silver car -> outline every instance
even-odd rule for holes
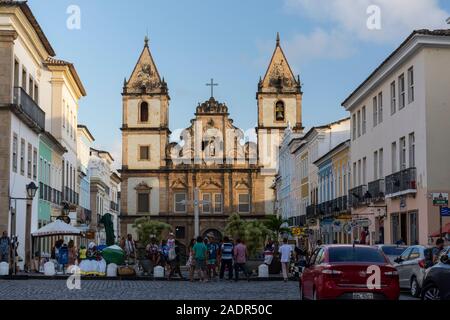
[[[400,288],[409,289],[412,296],[419,297],[421,290],[426,268],[425,253],[426,247],[419,245],[415,245],[407,248],[395,261],[394,267],[396,268],[399,274]]]
[[[383,244],[379,244],[374,246],[377,247],[386,255],[389,260],[391,264],[395,265],[395,259],[396,259],[409,247],[407,246],[398,245]]]

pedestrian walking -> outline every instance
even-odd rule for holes
[[[215,240],[214,236],[210,236],[209,239],[205,239],[207,243],[206,242],[208,252],[207,269],[208,275],[210,280],[211,280],[217,276],[217,270],[216,272],[217,262],[217,256],[219,248]]]
[[[2,236],[0,239],[0,262],[5,262],[9,263],[9,258],[11,246],[11,241],[9,237],[8,236],[7,231],[3,231]]]
[[[288,280],[288,269],[291,258],[292,252],[292,248],[288,243],[288,239],[284,237],[283,241],[283,245],[279,247],[279,252],[281,256],[281,259],[280,259],[282,267],[283,278],[285,282]]]
[[[224,240],[222,245],[221,246],[221,255],[220,276],[221,281],[224,277],[224,274],[227,267],[228,270],[228,280],[232,281],[233,277],[233,256],[234,246],[233,244],[228,237],[224,237]]]
[[[68,244],[68,266],[77,265],[78,252],[76,246],[75,248],[74,240],[71,239]]]
[[[129,234],[128,233],[127,238],[125,241],[125,251],[128,262],[129,264],[134,263],[136,256],[136,246],[131,234]]]
[[[265,265],[270,266],[273,260],[274,253],[275,251],[275,247],[274,242],[270,239],[269,239],[264,249],[264,264],[267,264]]]
[[[194,246],[193,247],[194,258],[195,264],[195,268],[199,273],[200,281],[203,282],[208,282],[205,278],[204,274],[206,270],[207,248],[207,246],[203,243],[202,239],[203,238],[199,236]]]
[[[235,281],[239,281],[239,272],[242,271],[246,277],[248,282],[250,279],[249,274],[247,270],[246,264],[248,256],[248,253],[246,245],[239,239],[237,239],[236,242],[237,243],[235,247],[234,248],[234,258],[235,264],[234,262],[235,272]]]
[[[178,274],[181,279],[184,280],[184,278],[181,272],[180,265],[180,255],[179,246],[175,245],[174,251],[175,253],[175,258],[171,260],[170,259],[169,265],[170,263],[170,272],[168,276],[168,280],[172,280],[171,279],[174,274]]]
[[[159,252],[159,248],[157,243],[157,239],[154,237],[152,237],[149,244],[148,244],[146,248],[147,256],[150,261],[150,268],[151,272],[153,272],[153,268],[159,264],[160,257]]]
[[[191,239],[191,240],[188,247],[189,253],[188,259],[186,265],[188,269],[189,273],[189,278],[190,282],[193,282],[194,278],[195,263],[193,247],[195,245],[196,241],[195,239]]]

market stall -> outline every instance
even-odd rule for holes
[[[51,260],[51,252],[45,252],[42,245],[44,238],[46,243],[45,248],[52,248],[55,246],[56,242],[62,240],[66,243],[73,239],[76,243],[80,243],[80,241],[84,236],[83,232],[77,228],[73,227],[72,225],[68,224],[61,220],[57,220],[53,222],[48,224],[43,227],[32,233],[32,260],[35,261],[35,270],[39,271],[42,264],[42,260]]]

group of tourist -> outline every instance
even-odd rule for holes
[[[233,280],[233,270],[234,272],[234,280],[239,281],[239,271],[243,272],[248,281],[250,277],[250,273],[246,265],[248,257],[248,251],[246,246],[242,240],[238,239],[234,242],[227,237],[224,238],[222,243],[217,242],[213,235],[211,235],[205,238],[199,237],[192,239],[189,245],[189,254],[187,264],[189,271],[189,280],[193,282],[195,271],[197,271],[201,282],[207,282],[216,279],[218,275],[220,280],[224,279],[225,272],[228,272],[228,280]]]

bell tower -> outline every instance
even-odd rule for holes
[[[302,94],[301,84],[299,76],[295,77],[283,51],[281,47],[279,34],[277,34],[276,44],[274,52],[264,77],[260,79],[256,96],[258,108],[258,125],[256,129],[258,137],[258,154],[260,165],[267,169],[270,167],[272,171],[276,168],[277,164],[272,162],[277,160],[273,159],[280,144],[286,128],[291,127],[292,132],[299,133],[303,132],[302,119]]]
[[[124,170],[143,170],[158,169],[162,166],[166,166],[165,157],[165,151],[168,141],[170,133],[169,128],[169,103],[170,99],[166,82],[161,78],[154,61],[149,48],[149,41],[146,36],[143,50],[135,67],[128,81],[125,78],[122,95],[123,101],[122,147],[122,165]]]

